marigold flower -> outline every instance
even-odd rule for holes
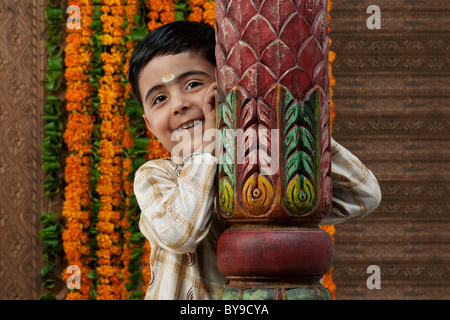
[[[162,23],[157,22],[153,21],[149,21],[151,22],[148,22],[147,26],[150,31],[152,31],[159,27],[160,26],[162,26]]]
[[[157,0],[151,0],[147,1],[147,6],[150,11],[155,11],[160,12],[162,11],[164,6],[163,1]]]
[[[188,20],[190,21],[201,22],[203,18],[203,9],[200,7],[193,7],[190,14],[189,13]]]
[[[82,300],[82,297],[80,292],[76,291],[72,291],[68,292],[66,296],[66,300]]]
[[[147,16],[150,20],[157,21],[159,18],[159,13],[156,11],[150,11],[147,15]]]
[[[97,235],[98,247],[98,248],[103,249],[107,249],[111,247],[112,243],[110,236],[106,234],[100,233]]]
[[[74,81],[76,80],[81,81],[85,79],[86,79],[83,68],[78,66],[75,67],[67,68],[66,67],[65,74],[65,78]]]
[[[100,233],[101,232],[109,234],[113,232],[115,228],[114,224],[113,224],[109,222],[99,221],[97,224],[97,229]]]
[[[103,211],[99,211],[98,215],[98,219],[104,221],[110,221],[112,216],[112,211],[104,210]]]
[[[122,249],[120,245],[115,245],[111,246],[111,253],[115,255],[120,255],[122,251]]]

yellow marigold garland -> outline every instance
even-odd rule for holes
[[[90,150],[93,125],[95,119],[92,115],[90,96],[92,90],[89,84],[89,73],[91,52],[88,45],[92,35],[90,27],[92,12],[92,3],[86,0],[69,1],[69,5],[78,5],[84,18],[81,22],[81,29],[68,29],[67,44],[65,50],[65,63],[66,67],[65,76],[67,87],[66,98],[67,102],[66,107],[70,113],[66,129],[63,137],[70,153],[66,160],[65,175],[66,186],[62,214],[66,221],[65,229],[62,236],[64,250],[68,266],[74,265],[79,267],[81,272],[81,288],[70,291],[66,296],[67,300],[89,299],[92,286],[92,282],[87,276],[91,270],[90,265],[91,261],[88,234],[88,229],[91,223],[90,218],[90,176],[89,172],[90,164],[89,154]],[[62,275],[64,282],[70,276],[65,269]]]

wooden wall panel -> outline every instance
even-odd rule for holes
[[[336,299],[450,299],[450,166],[450,1],[405,0],[385,1],[338,0],[333,2],[331,29],[332,49],[337,55],[333,70],[336,81],[335,91],[336,117],[333,128],[333,137],[354,153],[376,174],[382,189],[383,199],[379,208],[370,216],[361,220],[336,226],[334,277],[337,288]],[[366,25],[368,5],[377,4],[381,10],[381,29],[369,30]],[[381,289],[367,289],[368,265],[379,265],[381,272]]]
[[[42,212],[43,197],[42,193],[42,177],[40,157],[40,147],[43,129],[43,106],[45,91],[42,81],[45,77],[45,24],[44,13],[46,0],[0,0],[0,72],[0,225],[0,299],[35,299],[39,297],[41,290],[39,271],[41,264],[41,244],[38,237],[40,227],[39,218]]]

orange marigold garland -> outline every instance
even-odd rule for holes
[[[148,10],[147,16],[149,20],[147,26],[150,32],[151,31],[164,24],[175,21],[175,0],[146,0],[146,6]]]
[[[150,244],[148,240],[146,239],[145,239],[143,247],[144,251],[144,253],[142,256],[142,262],[144,266],[142,271],[143,275],[143,283],[144,283],[142,287],[143,292],[146,292],[148,288],[151,278],[151,269],[149,265],[151,250]]]
[[[187,20],[191,21],[204,22],[214,26],[215,22],[215,1],[209,0],[189,0],[187,1],[191,8],[191,11],[187,18]]]
[[[203,5],[206,1],[204,0],[188,0],[187,2],[190,6],[191,7],[191,11],[186,20],[198,22],[202,22],[203,18],[203,11],[204,11],[202,7]]]
[[[160,159],[160,158],[169,157],[170,153],[165,149],[153,134],[147,129],[147,135],[149,138],[149,142],[147,146],[148,151],[147,160]],[[141,260],[143,265],[143,271],[142,269],[143,277],[143,290],[145,293],[148,287],[151,278],[151,271],[149,263],[150,261],[151,246],[148,240],[144,238],[144,253]]]
[[[206,1],[203,6],[204,11],[203,14],[203,21],[213,26],[214,28],[215,24],[216,17],[215,14],[215,1],[211,0],[210,1]]]
[[[147,16],[150,20],[147,25],[149,32],[153,31],[156,28],[164,24],[175,21],[175,0],[165,0],[161,1],[155,0],[146,0],[146,7],[148,10]],[[170,156],[169,152],[164,148],[150,131],[146,129],[146,136],[148,140],[147,149],[148,153],[145,160],[157,159]],[[146,293],[151,277],[151,270],[149,265],[151,248],[147,239],[143,239],[143,254],[141,257],[141,262],[143,266],[142,271],[143,282],[142,291]]]
[[[129,264],[131,260],[132,254],[130,242],[130,234],[129,230],[130,224],[128,218],[128,209],[130,205],[130,197],[133,191],[133,185],[128,179],[128,175],[130,174],[132,161],[130,157],[124,157],[123,162],[123,169],[122,174],[124,197],[125,195],[124,214],[121,223],[121,227],[124,233],[123,245],[122,250],[121,260],[123,264],[121,272],[120,272],[122,280],[120,288],[120,295],[122,300],[127,300],[130,295],[126,286],[129,281],[130,272],[129,269]],[[131,29],[135,27],[133,18],[138,12],[138,0],[130,0],[126,2],[125,11],[126,25],[124,38],[126,43],[125,52],[125,58],[124,75],[127,76],[130,58],[132,53],[133,42],[131,40],[127,41],[125,35],[129,35]],[[123,148],[127,150],[132,147],[133,143],[129,127],[129,120],[127,116],[124,117],[125,127],[123,143]],[[128,99],[130,95],[130,86],[128,82],[125,85],[124,98]]]
[[[92,0],[69,1],[69,5],[79,5],[82,11],[82,30],[68,30],[66,53],[67,110],[71,112],[64,138],[69,150],[73,153],[67,158],[65,199],[63,213],[67,221],[66,228],[63,234],[64,248],[69,264],[79,265],[82,269],[82,289],[72,291],[67,295],[67,299],[89,299],[92,283],[88,276],[97,281],[97,287],[93,289],[95,299],[130,299],[130,278],[135,278],[137,270],[130,273],[128,266],[138,251],[143,251],[141,260],[144,265],[142,271],[144,293],[150,280],[149,255],[151,250],[148,241],[141,242],[141,236],[136,230],[136,225],[129,225],[140,214],[133,200],[132,179],[133,171],[137,169],[138,163],[134,163],[135,158],[132,154],[122,155],[122,149],[143,154],[137,148],[145,141],[147,152],[146,160],[165,157],[170,155],[148,130],[145,138],[137,136],[134,120],[124,114],[124,99],[128,101],[132,100],[129,84],[122,78],[127,76],[128,61],[135,43],[127,35],[135,26],[133,17],[137,14],[139,5],[145,1],[148,21],[147,27],[150,32],[161,25],[175,20],[175,0],[100,0],[99,12],[94,12]],[[214,26],[215,18],[215,2],[206,0],[187,0],[191,10],[185,16],[188,20],[207,22]],[[92,55],[89,45],[93,36],[90,26],[96,13],[101,23],[101,31],[99,37],[102,47],[109,49],[101,55],[101,76],[95,66],[91,67]],[[91,213],[92,201],[97,202],[98,221],[93,228],[96,238],[95,254],[96,258],[96,274],[94,277],[90,268],[89,236],[86,230],[91,226]],[[96,163],[91,163],[90,155],[92,133],[97,112],[100,123],[98,143],[94,148]],[[93,165],[97,166],[98,176],[95,191],[99,199],[90,199],[89,170]],[[334,297],[335,288],[330,271],[322,280]],[[329,63],[331,82],[329,90],[336,83],[330,71],[335,54],[330,50]],[[92,107],[93,85],[97,86],[98,98]],[[334,241],[334,226],[325,226],[325,230],[330,233]],[[331,119],[334,119],[334,104],[331,100]],[[89,76],[89,72],[97,76],[95,83]],[[125,216],[121,208],[125,208],[127,213]],[[125,196],[125,202],[121,196],[121,191]],[[331,1],[327,10],[331,10]]]
[[[123,245],[121,259],[123,264],[121,272],[122,282],[120,288],[120,295],[122,300],[126,300],[130,298],[131,295],[130,290],[128,290],[127,284],[130,283],[129,277],[131,276],[129,265],[132,259],[132,249],[138,246],[130,242],[131,233],[129,229],[130,227],[129,217],[130,213],[127,211],[130,207],[130,202],[131,196],[133,192],[132,182],[128,180],[128,176],[129,176],[131,172],[131,168],[132,160],[129,158],[125,158],[123,161],[123,169],[122,178],[124,182],[123,189],[124,187],[125,201],[125,209],[123,217],[121,222],[121,226],[124,232],[123,238],[124,236]],[[129,147],[124,144],[124,147],[129,148]]]
[[[123,161],[123,170],[122,174],[124,197],[125,195],[124,214],[121,223],[123,234],[123,241],[122,254],[121,258],[123,265],[121,272],[122,281],[120,289],[121,300],[132,299],[136,296],[139,298],[143,298],[143,292],[135,291],[137,282],[136,277],[137,272],[133,268],[135,264],[133,262],[136,252],[140,250],[140,245],[132,242],[131,239],[133,235],[135,226],[131,222],[135,221],[137,213],[133,204],[133,176],[132,168],[134,155],[129,151],[132,150],[134,144],[132,131],[136,134],[136,130],[133,126],[135,118],[130,119],[126,114],[124,120],[125,128],[124,137],[122,145],[127,154]],[[125,49],[124,55],[125,59],[125,64],[123,70],[123,75],[127,80],[121,83],[124,87],[124,96],[128,115],[133,113],[129,101],[133,99],[132,94],[131,86],[128,81],[128,76],[129,62],[135,46],[135,44],[131,35],[131,31],[137,28],[134,17],[140,13],[140,3],[136,0],[128,0],[125,9],[126,26],[124,35]],[[131,277],[135,281],[129,281]]]
[[[334,93],[332,88],[336,83],[335,79],[332,73],[332,65],[336,57],[336,53],[330,50],[329,50],[329,63],[330,85],[330,104],[331,118],[330,122],[331,132],[332,130],[332,124],[333,120],[335,117],[335,105],[332,99]],[[330,23],[331,19],[330,10],[331,12],[332,6],[332,2],[329,0],[327,9],[328,11],[327,17],[328,19],[328,24]],[[329,46],[331,49],[332,42],[331,38],[329,38]],[[328,28],[329,32],[331,31],[331,28]]]
[[[335,84],[335,80],[332,74],[332,65],[335,59],[335,53],[329,50],[329,63],[330,85],[330,127],[332,130],[332,122],[335,116],[334,109],[334,104],[332,100],[333,94],[332,86],[336,85]],[[322,284],[329,290],[334,301],[336,299],[335,294],[336,290],[336,286],[333,281],[332,274],[333,268],[331,268],[329,272],[323,276],[322,280]],[[329,233],[332,239],[333,243],[334,243],[335,228],[334,225],[329,225],[321,227],[323,229],[328,233]],[[332,7],[331,1],[328,1],[328,8],[327,6],[328,13],[327,15],[328,21],[329,24],[331,20],[330,12]],[[329,48],[332,42],[330,37],[329,42]],[[332,30],[328,27],[329,32]]]
[[[89,171],[91,163],[89,157],[94,119],[91,108],[92,103],[90,99],[92,89],[89,84],[90,61],[91,51],[87,45],[93,35],[90,27],[91,17],[93,13],[92,2],[85,0],[69,1],[69,5],[78,5],[84,18],[81,22],[81,29],[68,29],[67,42],[65,50],[65,64],[66,68],[65,75],[67,86],[66,98],[67,102],[66,107],[70,113],[66,129],[63,137],[70,153],[66,160],[65,174],[66,188],[62,214],[66,221],[65,229],[62,236],[64,250],[68,265],[80,267],[81,274],[81,288],[72,289],[66,296],[66,300],[90,299],[92,283],[88,276],[91,270],[90,265],[91,260],[90,255],[88,232],[91,222],[90,195],[90,176]],[[72,272],[67,273],[67,267],[62,274],[63,281],[67,281]]]
[[[101,66],[103,70],[103,75],[99,80],[98,95],[99,99],[98,110],[98,117],[101,122],[100,129],[100,138],[98,150],[99,158],[97,170],[99,175],[96,190],[98,194],[100,207],[98,212],[97,233],[97,264],[96,268],[97,278],[96,299],[101,300],[117,300],[121,298],[120,294],[121,280],[119,276],[122,266],[121,256],[122,252],[121,241],[121,223],[123,212],[123,201],[121,193],[122,187],[122,144],[124,125],[124,117],[123,90],[120,71],[123,63],[123,48],[120,46],[124,32],[123,27],[125,10],[124,5],[124,0],[102,0],[100,5],[102,28],[101,45],[105,48],[109,48],[108,52],[101,52]]]

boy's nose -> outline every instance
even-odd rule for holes
[[[187,100],[183,99],[176,99],[178,100],[174,100],[172,106],[172,112],[173,114],[177,114],[184,111],[188,110],[191,106],[191,105]]]
[[[174,105],[172,109],[172,113],[175,114],[177,114],[183,111],[188,109],[189,107],[185,105],[180,104],[178,105]]]

